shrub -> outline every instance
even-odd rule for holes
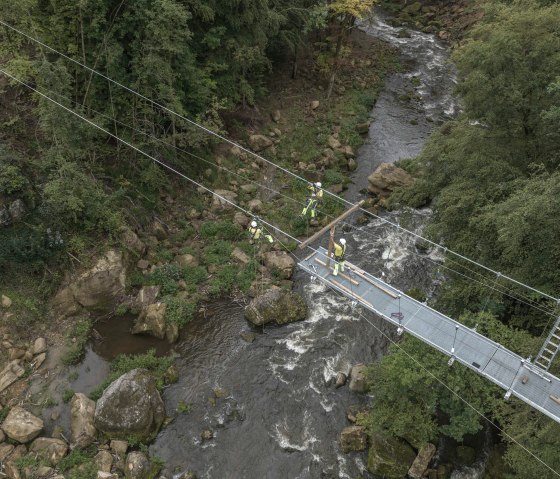
[[[126,354],[120,355],[111,363],[110,368],[111,372],[107,378],[96,388],[90,394],[90,398],[96,400],[100,398],[105,388],[122,375],[134,369],[141,368],[149,370],[155,376],[158,389],[162,389],[165,384],[177,379],[171,376],[169,370],[173,363],[174,358],[170,356],[161,357],[157,357],[154,348],[145,353],[137,355],[128,355]]]
[[[233,290],[237,280],[237,275],[238,267],[233,265],[227,265],[217,272],[216,276],[213,278],[210,289],[210,294],[214,297],[230,293]]]
[[[183,299],[172,297],[166,297],[162,299],[166,305],[165,320],[166,322],[175,324],[180,328],[184,326],[193,319],[194,313],[196,308],[196,304]]]
[[[0,194],[10,195],[24,190],[29,187],[29,181],[21,173],[20,169],[16,165],[0,164]]]
[[[74,396],[74,392],[72,389],[68,388],[63,392],[62,399],[64,403],[68,403],[72,398]]]
[[[243,230],[238,225],[233,223],[230,221],[209,221],[202,224],[199,231],[200,236],[205,239],[212,238],[234,241],[240,239],[243,234]]]
[[[82,358],[92,325],[91,321],[86,318],[80,318],[75,321],[67,335],[66,341],[68,349],[62,357],[63,364],[75,364]]]
[[[228,262],[233,249],[232,245],[225,241],[219,240],[214,243],[210,245],[205,249],[204,256],[205,260],[207,264],[215,264],[219,265]]]

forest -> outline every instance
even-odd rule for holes
[[[271,80],[281,68],[296,71],[299,61],[311,57],[321,75],[321,102],[342,91],[337,76],[351,53],[346,44],[348,31],[378,3],[372,0],[140,0],[84,0],[77,2],[46,0],[0,2],[0,20],[45,42],[41,46],[0,23],[0,68],[145,151],[198,178],[210,178],[216,188],[226,179],[207,170],[206,163],[178,156],[177,147],[210,159],[221,155],[220,142],[167,109],[226,136],[234,131],[245,141],[255,106],[266,101]],[[453,48],[462,113],[438,126],[419,156],[397,162],[416,179],[413,186],[397,190],[390,198],[389,209],[431,207],[435,215],[426,232],[430,239],[557,298],[560,287],[560,245],[555,245],[560,231],[560,6],[556,0],[479,0],[474,2],[484,15]],[[195,190],[182,191],[156,164],[101,132],[61,112],[61,108],[0,73],[0,285],[29,278],[42,303],[55,294],[74,257],[86,264],[90,255],[108,245],[123,245],[123,232],[142,229],[167,208],[166,198],[177,194],[202,215],[202,199]],[[532,479],[551,477],[550,469],[518,445],[517,441],[556,471],[560,469],[558,424],[515,399],[504,401],[502,391],[456,363],[451,369],[438,353],[408,335],[381,360],[369,366],[367,374],[375,405],[358,419],[371,436],[402,438],[416,449],[445,435],[458,442],[488,426],[481,414],[508,433],[500,436],[505,445],[503,478]],[[560,309],[552,300],[504,283],[484,269],[473,273],[469,263],[447,256],[441,268],[447,279],[429,304],[525,357],[536,353]],[[217,271],[210,297],[230,294],[236,287],[248,291],[256,272],[222,265],[244,233],[222,218],[201,232],[202,240],[210,242],[204,255]],[[197,287],[207,279],[201,265],[187,272],[160,266],[171,252],[160,250],[158,267],[150,278],[132,278],[134,288],[158,280],[168,296],[177,293],[179,279]],[[376,95],[353,96],[351,119],[340,134],[356,147],[362,141],[354,133],[357,124],[366,120]],[[386,75],[400,68],[393,52],[377,49],[375,95]],[[51,51],[47,45],[164,105],[162,109]],[[340,155],[339,162],[322,173],[327,186],[345,184],[346,160]],[[192,316],[196,303],[205,298],[190,292],[189,304],[169,298],[177,314]],[[283,225],[294,226],[290,215],[276,204],[270,210]],[[298,146],[311,138],[323,147],[332,124],[325,131],[313,130]],[[276,160],[291,168],[297,163],[290,151],[280,149]],[[386,0],[379,3],[391,12],[415,2]],[[324,121],[342,123],[339,104]],[[32,302],[25,307],[36,317],[40,307]],[[183,224],[183,239],[195,235]],[[476,274],[478,282],[466,281],[464,275]],[[303,160],[316,162],[314,149]],[[328,212],[338,211],[333,203],[326,204]],[[273,280],[280,284],[280,275],[274,271]],[[237,158],[231,165],[245,166]]]

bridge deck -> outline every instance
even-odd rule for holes
[[[560,423],[560,405],[550,397],[560,398],[560,380],[554,376],[484,336],[406,295],[400,291],[350,263],[346,262],[344,274],[332,275],[332,268],[326,268],[327,251],[322,247],[318,251],[300,262],[299,266],[320,280],[378,315],[466,366],[506,390],[506,398],[511,394]]]

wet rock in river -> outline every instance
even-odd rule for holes
[[[139,316],[135,321],[135,323],[132,329],[132,334],[136,334],[147,333],[161,339],[165,338],[166,326],[165,316],[166,310],[166,304],[161,302],[148,305],[142,311]]]
[[[436,451],[436,446],[430,443],[426,443],[420,450],[408,472],[411,479],[421,479],[424,475],[432,458]]]
[[[308,308],[304,300],[299,294],[278,288],[274,288],[253,299],[245,309],[245,318],[252,323],[257,326],[270,323],[283,324],[303,320],[307,317]]]
[[[414,182],[414,178],[404,170],[392,164],[386,163],[382,163],[368,178],[368,188],[369,192],[373,193],[382,198],[387,198],[395,188],[404,187],[411,186]]]
[[[370,473],[389,479],[401,479],[405,477],[416,456],[414,451],[411,446],[401,439],[394,437],[386,439],[379,436],[374,436],[369,450],[367,468]]]
[[[367,447],[367,435],[364,426],[350,426],[343,429],[340,436],[340,440],[341,448],[344,453],[364,451]]]
[[[125,479],[146,479],[155,477],[158,468],[148,460],[148,458],[142,452],[134,451],[129,453],[126,460],[125,473]]]
[[[165,415],[164,405],[156,385],[155,378],[145,369],[134,369],[115,380],[104,392],[102,396],[98,401],[96,406],[94,423],[97,429],[114,438],[124,438],[132,436],[139,440],[144,441],[154,437],[157,433],[163,422]]]
[[[366,366],[363,364],[356,364],[352,369],[351,374],[351,378],[349,387],[351,391],[362,393],[367,391],[367,385],[365,375]]]

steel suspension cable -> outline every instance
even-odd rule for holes
[[[90,107],[86,107],[75,100],[46,88],[41,88],[51,94],[72,103],[81,108],[86,108],[90,111],[98,115],[122,126],[130,129],[173,148],[180,152],[190,156],[214,167],[225,171],[237,177],[242,178],[249,182],[283,197],[288,200],[300,205],[305,205],[305,203],[295,199],[279,191],[262,184],[252,179],[239,174],[221,165],[211,162],[200,156],[176,146],[158,137],[120,121],[113,117],[100,112]],[[554,311],[548,311],[528,302],[518,298],[508,293],[512,290],[503,290],[493,287],[459,272],[447,266],[441,265],[442,267],[467,279],[475,282],[507,296],[524,304],[547,314],[552,314]],[[469,271],[486,279],[482,274],[470,269],[459,263],[448,258],[448,260],[465,268]],[[342,220],[342,224],[358,231],[362,231],[364,229]],[[327,217],[334,219],[334,216],[321,212]],[[520,294],[520,296],[530,301],[530,299]],[[253,215],[253,213],[245,211],[246,214]],[[437,264],[432,259],[428,258],[432,263]],[[30,86],[20,81],[25,86],[30,87]],[[497,284],[494,280],[492,283]],[[422,256],[416,255],[421,258]]]
[[[181,119],[191,125],[204,131],[208,134],[213,136],[283,171],[287,174],[304,182],[309,183],[306,179],[252,151],[233,141],[217,132],[194,121],[187,117],[176,112],[156,101],[151,99],[127,86],[94,69],[79,61],[74,59],[15,27],[0,19],[0,24],[57,54],[137,96],[157,107]],[[376,218],[392,226],[405,233],[409,234],[418,239],[425,241],[435,247],[473,264],[494,274],[498,275],[511,282],[555,301],[559,301],[559,299],[499,272],[461,254],[424,237],[363,208],[359,208],[363,213]],[[325,189],[325,193],[348,205],[353,206],[351,202]]]
[[[0,72],[20,84],[24,86],[50,101],[94,127],[117,140],[172,172],[191,182],[191,183],[216,196],[222,200],[244,212],[249,213],[234,202],[214,192],[200,183],[190,178],[177,170],[145,152],[139,148],[105,129],[94,122],[65,106],[0,68]],[[493,425],[511,440],[520,446],[529,454],[536,459],[547,468],[560,478],[560,474],[530,451],[511,436],[497,426],[481,412],[472,405],[421,364],[412,356],[403,350],[407,355],[435,379],[483,418]],[[301,244],[301,241],[285,232],[279,228],[263,220],[260,220],[265,224],[281,234]],[[383,335],[399,348],[399,345],[390,338],[382,331],[370,322],[361,312],[360,316],[377,329]],[[306,246],[316,253],[325,255],[308,245]],[[345,297],[342,293],[338,293]]]

